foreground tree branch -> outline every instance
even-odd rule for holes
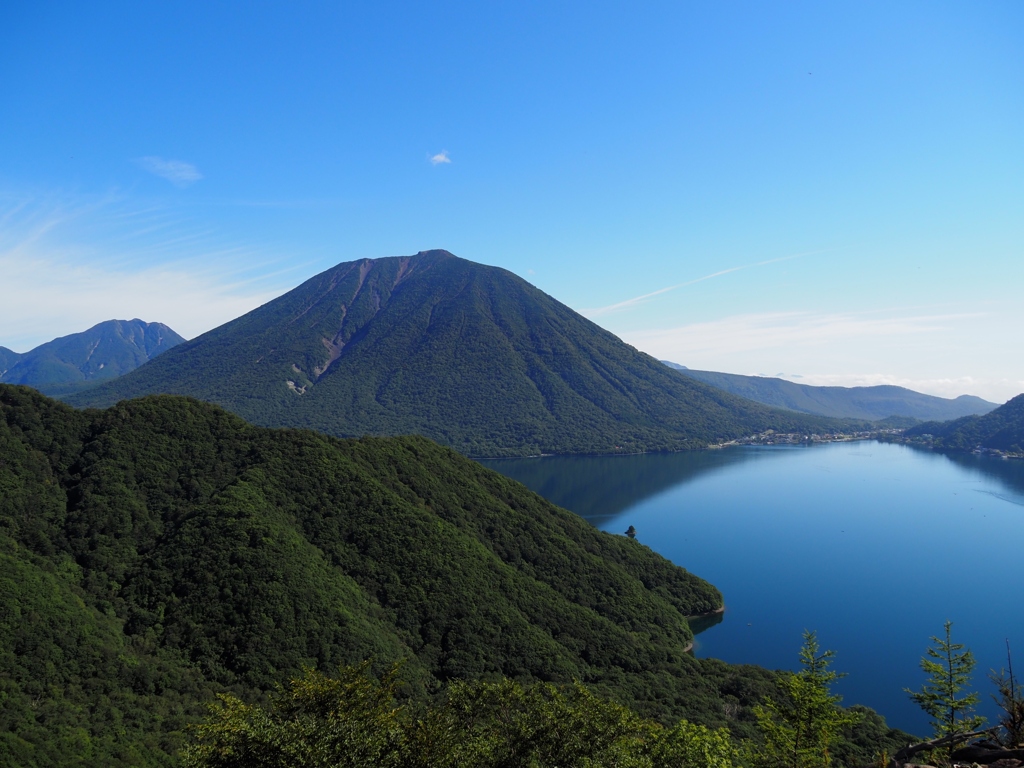
[[[994,732],[1002,726],[996,726],[968,733],[954,734],[927,741],[909,745],[899,750],[893,757],[890,764],[894,768],[898,768],[904,765],[916,754],[948,746]]]

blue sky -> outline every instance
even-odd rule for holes
[[[1024,390],[1024,301],[1024,5],[1012,1],[977,3],[529,3],[3,3],[0,21],[0,343],[17,351],[113,317],[164,321],[189,338],[243,313],[337,262],[444,248],[471,260],[508,268],[646,352],[694,367],[839,384],[897,383],[948,397],[966,392],[1002,401]]]

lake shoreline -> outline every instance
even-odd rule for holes
[[[688,623],[694,619],[700,619],[711,618],[715,616],[724,614],[726,607],[724,604],[720,607],[711,611],[686,617]],[[690,653],[694,650],[695,644],[695,638],[683,649],[683,653]],[[697,632],[693,634],[696,636]]]
[[[1024,536],[1024,462],[967,454],[953,455],[881,439],[813,445],[734,446],[727,450],[650,453],[642,456],[550,457],[531,462],[508,461],[489,464],[607,532],[618,533],[633,526],[639,542],[718,587],[729,610],[689,621],[693,645],[686,654],[772,669],[793,669],[803,631],[815,630],[824,647],[838,651],[837,668],[850,674],[836,685],[845,702],[864,704],[883,714],[890,725],[914,734],[927,731],[927,717],[901,690],[918,685],[920,656],[945,618],[954,621],[954,634],[976,654],[978,671],[1005,666],[1005,638],[1020,644],[1024,622],[1001,604],[990,569],[965,569],[956,589],[935,589],[947,577],[936,558],[907,558],[905,542],[954,557],[966,549],[984,550],[1000,566],[999,579],[1024,580],[1019,548]],[[979,674],[975,682],[983,695],[990,690]],[[983,701],[980,714],[991,716],[993,706]]]
[[[466,455],[469,459],[480,462],[567,457],[596,458],[603,457],[623,457],[659,454],[675,454],[717,450],[738,446],[812,445],[877,440],[888,442],[900,442],[903,429],[885,429],[862,431],[851,433],[834,433],[816,434],[794,433],[776,433],[772,431],[733,439],[725,441],[675,450],[660,449],[627,452],[623,451],[564,453],[544,453],[513,456],[480,456]]]
[[[723,604],[720,608],[704,613],[687,616],[687,620],[694,619],[704,618],[708,618],[725,612],[726,606]]]

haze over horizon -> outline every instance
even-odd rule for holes
[[[638,9],[612,5],[508,6],[382,4],[341,9],[325,4],[273,9],[188,3],[159,8],[117,2],[90,9],[43,3],[0,9],[0,96],[11,119],[0,122],[0,345],[19,351],[113,318],[163,322],[190,339],[259,305],[339,262],[444,248],[464,258],[509,269],[640,349],[689,367],[844,386],[891,383],[947,398],[969,393],[1000,403],[1024,390],[1019,330],[1024,324],[1024,188],[1023,7],[1010,1],[968,6],[946,3],[698,7],[664,3]]]

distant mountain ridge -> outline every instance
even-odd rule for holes
[[[826,431],[835,427],[815,417],[770,409],[678,375],[508,271],[467,261],[439,249],[410,256],[345,262],[314,277],[274,301],[180,346],[121,378],[68,399],[78,406],[107,406],[121,399],[159,393],[187,395],[219,404],[261,426],[309,427],[336,436],[421,434],[470,456],[627,452],[694,448],[768,429],[783,431]]]
[[[5,347],[0,346],[0,377],[2,377],[10,367],[16,363],[22,356],[22,355],[11,350]]]
[[[159,322],[148,323],[139,319],[104,321],[85,331],[54,339],[20,355],[0,346],[0,383],[27,385],[51,396],[62,396],[125,374],[185,340],[168,326]]]
[[[776,378],[733,374],[689,369],[684,366],[663,361],[680,374],[696,379],[736,395],[764,404],[804,413],[837,418],[876,420],[897,416],[929,421],[944,421],[971,415],[979,415],[995,410],[999,405],[974,396],[965,395],[952,399],[931,396],[898,386],[886,385],[862,387],[812,386]]]
[[[906,431],[905,436],[916,437],[928,434],[933,435],[935,447],[951,450],[973,450],[978,447],[1024,454],[1024,394],[1020,394],[989,413],[979,416],[970,416],[943,423],[929,422]]]

